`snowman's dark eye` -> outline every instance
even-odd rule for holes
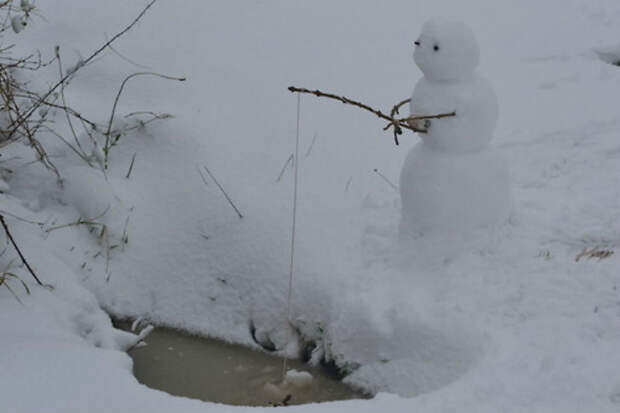
[[[439,50],[439,46],[438,45],[434,45],[433,49],[434,51],[438,51]]]
[[[415,41],[414,44],[416,46],[420,46],[420,42],[419,41]]]

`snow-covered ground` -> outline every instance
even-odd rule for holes
[[[84,114],[104,124],[121,80],[132,71],[150,70],[188,78],[184,83],[137,77],[128,85],[118,110],[122,114],[146,110],[172,113],[176,118],[152,124],[125,137],[112,150],[108,176],[87,167],[51,135],[45,142],[65,181],[64,189],[20,147],[3,148],[1,167],[14,171],[5,178],[10,189],[0,195],[0,209],[36,272],[53,290],[36,287],[9,247],[0,260],[29,284],[32,294],[27,296],[15,280],[8,281],[23,305],[0,287],[0,410],[9,412],[160,411],[208,412],[249,410],[173,397],[138,384],[131,374],[131,361],[123,351],[134,339],[113,329],[105,311],[119,317],[143,317],[157,323],[254,346],[249,326],[256,328],[256,337],[292,355],[304,341],[314,344],[313,358],[330,360],[353,371],[347,381],[379,394],[374,399],[294,407],[295,411],[490,411],[620,411],[620,263],[617,250],[620,243],[620,68],[604,61],[620,49],[620,4],[615,0],[532,0],[420,1],[187,2],[160,1],[114,49],[148,69],[136,67],[111,51],[81,72],[67,91],[67,100]],[[501,115],[493,144],[510,163],[514,184],[514,210],[510,223],[495,234],[441,243],[398,244],[399,197],[374,169],[396,184],[403,160],[418,138],[409,133],[396,147],[381,121],[350,107],[306,96],[302,97],[299,217],[293,301],[293,328],[287,327],[286,311],[293,175],[290,166],[277,179],[294,148],[296,100],[285,88],[292,85],[332,91],[387,109],[409,95],[420,75],[411,58],[414,42],[424,21],[433,16],[458,17],[475,30],[481,46],[481,71],[495,84]],[[22,50],[40,49],[50,56],[58,43],[66,65],[89,53],[133,19],[145,2],[116,0],[103,2],[62,0],[37,4],[44,16],[14,38]],[[80,217],[108,225],[109,260],[98,238],[82,225],[53,229]],[[240,220],[203,167],[219,180],[244,217]],[[576,256],[594,247],[616,253],[604,259]],[[56,75],[54,67],[34,81],[41,85],[50,84]],[[125,178],[134,153],[135,163],[129,180]],[[59,115],[57,129],[69,135]]]

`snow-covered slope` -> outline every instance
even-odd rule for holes
[[[464,19],[474,29],[481,45],[481,70],[492,80],[499,98],[500,118],[493,144],[510,163],[514,181],[514,210],[511,222],[496,235],[401,247],[398,243],[399,195],[374,169],[396,184],[405,155],[418,138],[408,134],[397,148],[379,120],[341,104],[302,97],[299,227],[293,300],[294,327],[318,347],[314,354],[355,370],[347,380],[373,391],[397,393],[408,398],[382,393],[373,400],[298,407],[294,411],[617,411],[620,407],[620,266],[617,252],[606,259],[576,257],[586,248],[616,251],[620,238],[620,115],[617,108],[620,68],[601,61],[595,51],[618,45],[620,5],[616,0],[434,2],[430,1],[200,2],[160,2],[114,49],[151,70],[189,78],[184,84],[140,77],[128,85],[118,113],[153,110],[175,114],[175,119],[150,125],[125,138],[113,149],[108,176],[88,169],[49,136],[48,146],[66,181],[63,190],[18,147],[2,155],[13,172],[7,194],[0,194],[1,210],[44,223],[43,229],[6,216],[43,280],[56,286],[52,292],[32,286],[32,296],[20,295],[23,306],[1,289],[0,398],[10,411],[224,411],[232,408],[175,398],[142,387],[130,376],[130,363],[104,313],[94,303],[117,316],[137,317],[253,346],[250,323],[259,337],[293,353],[300,337],[286,323],[286,298],[292,186],[292,168],[279,175],[293,150],[296,103],[286,87],[296,85],[336,92],[385,108],[408,96],[420,76],[411,58],[414,40],[426,18],[438,15]],[[17,38],[22,49],[37,47],[49,54],[59,43],[66,63],[88,53],[131,20],[144,4],[140,1],[75,2],[64,0],[39,6],[47,21],[38,20]],[[67,100],[88,116],[105,122],[120,81],[129,73],[140,70],[111,52],[83,70],[67,91]],[[43,231],[82,218],[94,218],[108,225],[113,248],[107,260],[96,237],[80,226]],[[244,216],[240,219],[204,169],[207,165]],[[83,330],[98,330],[101,349]],[[44,85],[55,76],[54,69],[37,81]],[[134,153],[136,161],[129,179],[125,178]]]

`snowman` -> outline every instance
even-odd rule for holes
[[[504,162],[488,145],[493,136],[498,116],[497,100],[491,84],[476,72],[479,61],[479,46],[470,28],[463,23],[438,19],[433,19],[424,24],[419,38],[415,42],[414,61],[424,75],[415,86],[410,105],[411,117],[427,116],[454,112],[455,116],[438,119],[410,121],[410,127],[426,132],[420,134],[422,140],[407,155],[400,177],[400,188],[402,203],[401,233],[418,236],[430,233],[467,233],[476,228],[494,227],[506,221],[509,215],[511,202],[510,177]]]

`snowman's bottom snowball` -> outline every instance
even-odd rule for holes
[[[505,161],[491,149],[470,153],[448,153],[434,150],[420,143],[411,150],[406,159],[400,176],[400,187],[402,206],[401,232],[419,233],[462,232],[482,227],[500,225],[508,219],[511,207],[511,179]]]

